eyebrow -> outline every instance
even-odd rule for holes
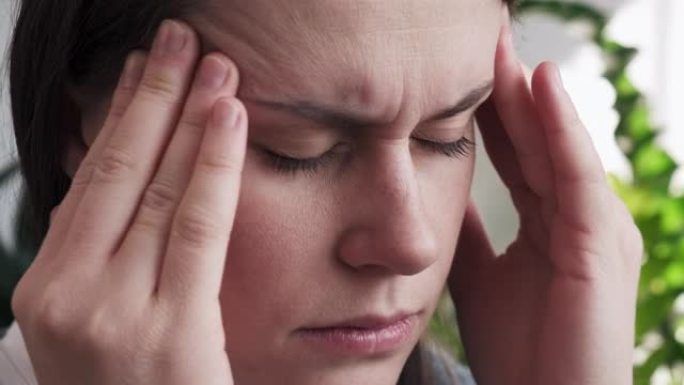
[[[308,101],[296,101],[291,103],[247,98],[246,100],[260,106],[275,110],[287,112],[332,128],[345,129],[358,129],[381,126],[383,122],[349,112],[340,110],[323,105]],[[484,99],[493,89],[493,80],[489,80],[484,83],[469,91],[464,97],[457,101],[454,105],[439,111],[430,117],[422,122],[434,122],[451,118],[463,112],[468,110]]]

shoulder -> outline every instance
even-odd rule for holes
[[[448,351],[434,343],[429,345],[428,351],[430,356],[430,360],[434,377],[434,383],[437,385],[477,385],[468,367],[463,364],[458,362]]]
[[[25,346],[21,331],[16,323],[11,326],[2,340],[0,340],[0,385],[37,385],[28,353]]]

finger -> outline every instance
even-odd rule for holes
[[[503,124],[494,104],[490,97],[477,111],[477,119],[486,152],[499,176],[504,184],[509,190],[518,211],[524,210],[529,201],[529,203],[538,201],[538,197],[531,191],[524,177],[516,154],[510,139],[504,129]]]
[[[514,148],[523,176],[529,187],[536,195],[546,198],[553,197],[553,180],[549,164],[549,157],[544,136],[544,132],[524,73],[513,47],[510,28],[503,27],[496,55],[495,74],[495,85],[493,95],[493,100],[506,132]]]
[[[234,64],[222,55],[211,54],[203,58],[179,123],[159,168],[143,197],[137,213],[119,251],[116,263],[121,269],[128,282],[138,282],[145,287],[136,286],[133,290],[150,293],[154,290],[159,274],[159,268],[168,240],[168,235],[175,212],[188,185],[205,129],[213,107],[220,97],[234,97],[238,82],[238,71]]]
[[[496,260],[496,254],[487,235],[485,228],[475,205],[473,201],[469,201],[463,221],[455,254],[453,264],[448,280],[449,289],[453,299],[458,302],[461,295],[467,295],[469,283],[476,279],[477,273]]]
[[[549,229],[552,221],[555,205],[547,200],[543,200],[531,190],[525,179],[516,154],[509,137],[503,128],[501,120],[492,101],[488,100],[478,109],[477,116],[486,151],[500,177],[510,192],[513,203],[518,213],[520,226],[525,235],[532,239],[543,240],[537,242],[540,253],[545,253]]]
[[[74,216],[76,209],[82,198],[93,170],[95,161],[108,141],[118,121],[128,107],[139,84],[147,61],[147,53],[140,51],[133,51],[128,56],[116,88],[113,94],[108,115],[99,134],[88,151],[76,173],[67,194],[59,206],[60,210],[52,210],[50,229],[43,243],[43,247],[49,250],[59,251],[55,248],[56,242],[63,243]],[[41,254],[36,257],[40,258]]]
[[[144,190],[151,178],[173,131],[188,88],[198,53],[197,37],[187,25],[173,21],[164,21],[153,45],[143,77],[130,105],[118,122],[108,142],[97,159],[86,191],[75,215],[67,240],[68,245],[81,252],[75,254],[89,253],[104,256],[113,255],[128,228]]]
[[[565,218],[575,218],[570,221],[583,228],[592,228],[603,223],[600,218],[608,218],[602,214],[610,206],[608,190],[610,191],[601,161],[594,147],[590,136],[581,121],[569,96],[563,87],[557,67],[550,63],[543,63],[535,72],[533,79],[533,87],[534,95],[545,131],[545,135],[551,159],[557,193],[558,208]]]
[[[51,210],[50,217],[50,222],[53,222],[58,210],[59,210],[59,206],[60,205],[56,206]]]
[[[180,300],[195,301],[199,299],[216,301],[219,294],[230,235],[237,205],[246,148],[247,128],[247,118],[244,106],[235,98],[219,100],[214,108],[211,120],[204,135],[201,147],[192,178],[174,220],[159,282],[159,295],[172,301]]]

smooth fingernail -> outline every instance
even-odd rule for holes
[[[177,22],[170,20],[166,20],[162,23],[157,36],[156,47],[161,54],[172,55],[181,52],[187,43],[187,34],[184,28]]]
[[[228,66],[219,59],[212,57],[206,57],[202,62],[199,75],[198,84],[199,86],[208,90],[214,90],[219,88],[226,82],[228,75]]]
[[[216,120],[215,122],[218,127],[221,127],[231,129],[236,127],[239,120],[240,112],[236,101],[224,98],[217,101],[215,118]]]

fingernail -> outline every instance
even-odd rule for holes
[[[228,66],[220,60],[214,57],[209,56],[204,58],[201,65],[199,73],[198,84],[199,86],[208,90],[214,90],[219,88],[226,82],[228,75]]]
[[[215,118],[215,122],[217,127],[232,129],[237,127],[239,122],[240,112],[238,107],[237,102],[231,99],[224,98],[217,101]]]
[[[187,35],[185,29],[179,24],[171,20],[166,20],[162,23],[157,36],[156,47],[161,54],[172,55],[182,51],[186,44],[187,40]]]

